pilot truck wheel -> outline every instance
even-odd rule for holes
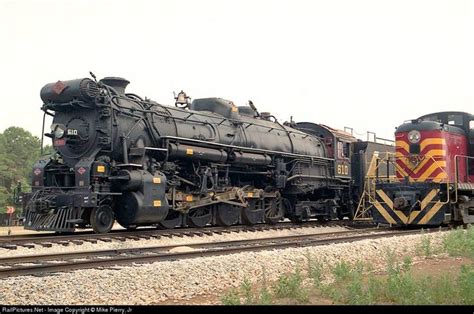
[[[91,225],[95,233],[108,233],[112,229],[114,222],[114,215],[113,211],[111,207],[107,205],[103,205],[92,210],[90,219]]]

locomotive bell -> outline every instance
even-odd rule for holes
[[[100,82],[106,85],[111,87],[116,90],[118,94],[123,95],[125,94],[125,90],[128,85],[131,82],[121,77],[104,77],[104,78],[100,80]]]

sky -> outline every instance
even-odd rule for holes
[[[394,129],[404,121],[432,112],[457,110],[474,113],[474,1],[366,0],[281,0],[173,0],[167,1],[125,0],[0,0],[0,86],[1,96],[0,132],[11,126],[20,126],[40,137],[42,120],[40,88],[49,82],[88,77],[91,70],[97,77],[120,76],[132,81],[126,91],[150,98],[163,104],[174,105],[173,92],[184,90],[191,98],[222,97],[244,106],[251,99],[260,112],[272,112],[281,122],[290,120],[316,122],[340,129],[351,126],[358,138],[366,138],[365,131],[376,132],[378,137],[393,138]]]

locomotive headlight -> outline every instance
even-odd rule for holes
[[[416,130],[413,130],[408,133],[408,140],[412,143],[414,144],[419,142],[421,137],[420,132]]]
[[[54,131],[54,134],[55,138],[59,138],[58,139],[64,136],[65,131],[59,126],[57,126]]]

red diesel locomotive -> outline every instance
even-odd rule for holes
[[[376,162],[379,168],[384,164],[395,169],[396,178],[382,177],[376,176],[372,203],[373,207],[372,214],[375,222],[393,225],[438,225],[448,223],[465,224],[474,222],[474,115],[462,112],[439,112],[426,115],[414,120],[406,122],[397,128],[395,133],[396,143],[396,151],[395,156],[389,156]]]

